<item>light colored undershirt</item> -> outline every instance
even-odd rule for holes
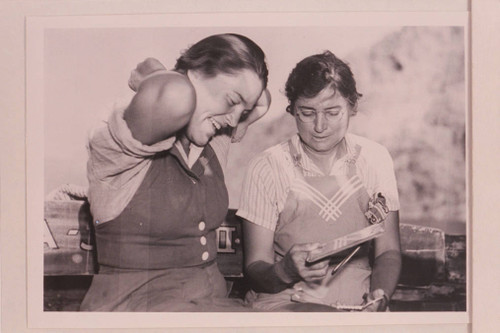
[[[180,140],[175,140],[177,141],[173,144],[176,146],[180,153],[183,159],[186,163],[190,169],[191,169],[201,154],[204,148],[205,147],[200,147],[195,145],[191,143],[189,145],[189,155],[187,155],[182,145]]]

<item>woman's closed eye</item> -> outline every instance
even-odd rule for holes
[[[316,116],[316,112],[314,111],[304,110],[302,110],[300,111],[303,116],[308,117],[314,117]]]
[[[237,105],[241,103],[241,99],[237,96],[228,96],[227,102],[228,100],[228,105],[232,107],[233,106]]]
[[[334,118],[338,117],[341,113],[340,111],[325,111],[324,113],[327,118]]]

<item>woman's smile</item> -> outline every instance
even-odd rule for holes
[[[212,124],[215,129],[215,131],[216,131],[222,128],[223,126],[213,118],[208,118],[209,120]]]

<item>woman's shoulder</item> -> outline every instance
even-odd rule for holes
[[[353,149],[357,146],[361,147],[359,159],[366,162],[367,165],[375,166],[380,165],[385,165],[392,164],[392,158],[390,154],[388,149],[383,145],[375,141],[365,137],[349,133],[350,134],[345,135],[349,146]]]
[[[349,133],[345,136],[347,141],[350,146],[354,147],[358,144],[361,148],[361,152],[365,154],[370,154],[385,153],[389,150],[383,145],[373,140],[356,134]]]
[[[254,158],[255,159],[270,159],[268,158],[274,159],[278,158],[287,150],[288,146],[288,140],[281,142],[273,145],[269,147],[257,154]]]
[[[279,143],[274,145],[268,148],[254,156],[251,160],[251,165],[258,168],[265,169],[282,169],[286,167],[289,163],[289,159],[287,158],[289,155],[289,145],[288,140]]]

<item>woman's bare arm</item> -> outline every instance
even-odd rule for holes
[[[274,237],[273,231],[244,220],[243,225],[243,230],[245,239],[244,243],[246,272],[252,287],[255,291],[260,292],[276,293],[290,287],[295,283],[301,280],[310,281],[325,278],[328,267],[327,260],[310,266],[306,266],[306,260],[309,252],[316,249],[322,245],[318,243],[304,244],[296,244],[290,249],[281,261],[274,263],[274,251],[273,247]]]
[[[152,77],[141,83],[136,94],[125,111],[124,118],[131,131],[133,137],[142,143],[147,145],[151,145],[171,137],[188,124],[196,105],[196,98],[194,89],[187,77],[174,72],[166,72],[166,73]]]
[[[375,240],[375,256],[374,265],[371,276],[370,295],[368,295],[368,300],[379,293],[381,289],[386,297],[385,303],[391,298],[398,282],[401,270],[401,255],[399,229],[399,215],[397,211],[390,211],[385,221],[385,233]],[[377,304],[367,311],[385,310],[386,304]]]

